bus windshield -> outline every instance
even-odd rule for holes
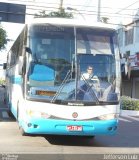
[[[29,46],[31,50],[31,59],[28,72],[27,86],[27,90],[28,98],[34,99],[38,99],[44,101],[49,101],[55,103],[63,103],[63,104],[77,101],[84,104],[89,102],[90,103],[96,103],[96,104],[105,102],[110,104],[119,100],[119,89],[116,89],[120,86],[117,82],[116,65],[116,55],[115,50],[116,44],[115,35],[114,31],[103,30],[94,28],[80,27],[54,26],[49,24],[43,25],[35,25],[31,26],[29,33]],[[87,76],[88,67],[93,70],[91,77]]]

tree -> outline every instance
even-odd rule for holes
[[[64,8],[62,8],[58,11],[53,11],[47,14],[45,10],[39,12],[39,14],[35,14],[35,18],[39,18],[52,17],[56,17],[69,18],[73,18],[73,17],[72,13],[67,12],[66,13]]]
[[[53,11],[47,14],[45,10],[39,12],[39,14],[35,14],[35,18],[39,18],[52,17],[56,17],[69,18],[73,18],[73,14],[68,12],[65,12],[65,9],[63,7],[63,0],[60,0],[59,10],[57,11]]]
[[[101,17],[101,22],[106,23],[108,23],[109,18],[107,17]]]
[[[0,50],[5,48],[5,44],[6,45],[8,40],[7,39],[7,35],[5,30],[0,26]]]

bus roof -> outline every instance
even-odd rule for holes
[[[29,25],[36,24],[47,24],[45,23],[50,24],[57,25],[72,26],[89,27],[98,28],[105,29],[116,30],[115,26],[113,25],[107,24],[100,22],[96,22],[84,20],[75,19],[59,18],[34,18],[34,20],[29,23]]]

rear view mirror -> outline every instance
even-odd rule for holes
[[[3,63],[3,69],[5,70],[7,67],[7,63]]]
[[[32,54],[32,52],[30,48],[28,47],[25,48],[26,52],[27,52],[31,54]]]

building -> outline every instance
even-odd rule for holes
[[[137,19],[139,11],[138,11],[134,18],[132,23],[128,24],[125,26],[120,26],[118,30],[119,36],[119,46],[122,59],[121,60],[122,78],[122,95],[125,95],[130,97],[133,98],[139,99],[139,18]]]

